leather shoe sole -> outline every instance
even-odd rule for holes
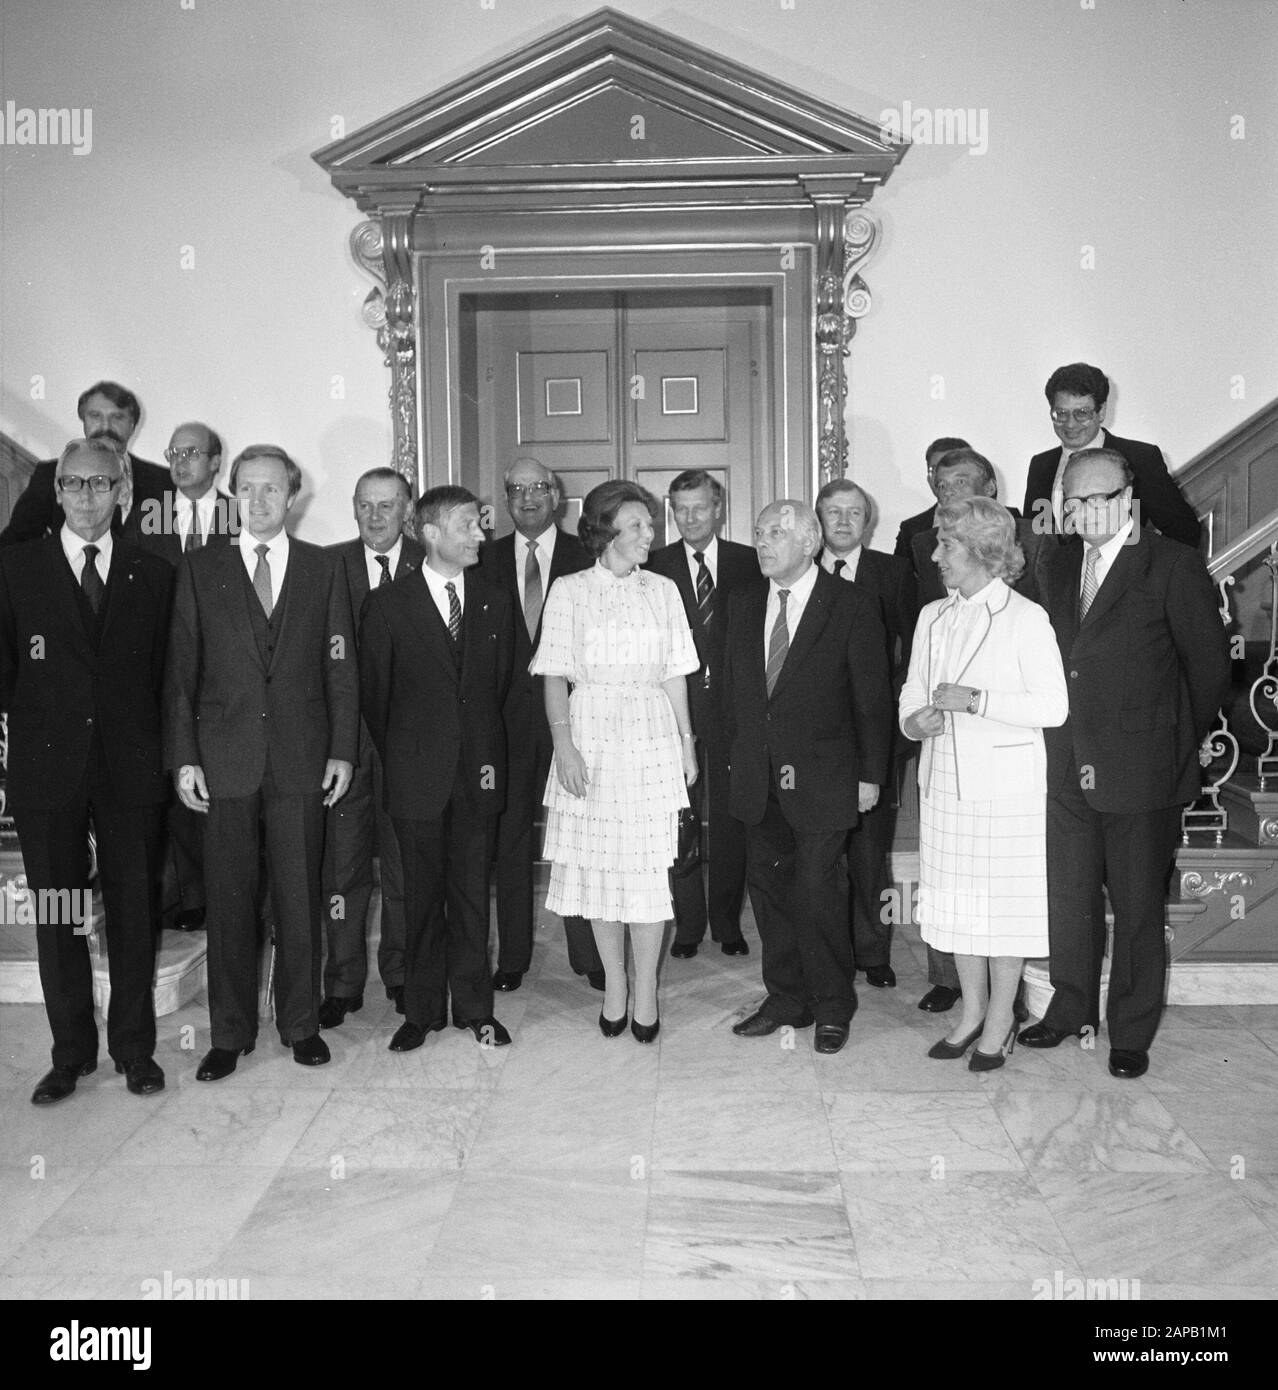
[[[936,985],[919,1002],[917,1007],[921,1010],[932,1013],[941,1013],[949,1011],[961,996],[961,990],[941,985]]]
[[[1120,1049],[1115,1048],[1110,1051],[1108,1066],[1111,1076],[1122,1079],[1134,1079],[1140,1077],[1148,1070],[1149,1060],[1148,1051]]]
[[[850,1030],[849,1025],[821,1024],[816,1026],[814,1049],[817,1053],[830,1055],[839,1052],[847,1042]]]
[[[55,1066],[38,1082],[32,1094],[32,1103],[38,1105],[52,1104],[65,1098],[73,1093],[79,1078],[91,1074],[97,1067],[96,1059],[76,1066]]]
[[[150,1058],[123,1063],[116,1061],[115,1066],[116,1073],[125,1075],[128,1092],[138,1095],[149,1095],[162,1091],[166,1085],[163,1070]]]

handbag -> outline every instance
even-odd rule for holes
[[[701,822],[699,813],[691,807],[680,809],[678,816],[677,853],[672,869],[676,875],[682,875],[697,866],[701,860]]]

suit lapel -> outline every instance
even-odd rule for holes
[[[435,603],[427,582],[423,579],[418,582],[409,582],[403,589],[406,618],[412,631],[430,658],[441,666],[455,683],[459,683],[460,675],[457,664],[453,657],[448,629]],[[465,640],[465,624],[463,619],[463,640]]]
[[[1078,627],[1078,636],[1082,638],[1089,635],[1114,606],[1133,581],[1145,568],[1148,550],[1142,535],[1136,544],[1122,546],[1098,590],[1090,608]]]
[[[51,589],[62,612],[65,623],[72,634],[83,658],[90,663],[94,660],[94,649],[75,590],[77,583],[75,575],[65,556],[59,530],[44,539],[45,561],[49,571]]]
[[[416,555],[410,551],[407,536],[401,543],[400,557],[393,578],[397,579],[407,574],[413,573],[420,567],[420,563]]]

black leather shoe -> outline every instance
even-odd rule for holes
[[[844,1024],[819,1024],[816,1028],[815,1034],[814,1051],[824,1054],[833,1054],[839,1052],[847,1042],[851,1026]]]
[[[423,1026],[419,1026],[407,1021],[398,1028],[389,1045],[389,1050],[396,1052],[405,1052],[414,1050],[422,1045],[429,1032],[444,1030],[447,1020],[438,1020]]]
[[[254,1051],[254,1043],[238,1050],[214,1047],[210,1049],[201,1062],[196,1073],[196,1079],[200,1081],[216,1081],[224,1078],[235,1071],[239,1057],[248,1055]]]
[[[116,1073],[125,1075],[127,1089],[132,1093],[138,1095],[149,1095],[163,1090],[165,1086],[164,1072],[152,1058],[144,1058],[123,1063],[116,1061],[115,1066]]]
[[[1074,1034],[1058,1031],[1040,1021],[1021,1031],[1016,1039],[1024,1046],[1039,1049],[1055,1048]]]
[[[204,930],[205,926],[206,912],[204,908],[194,908],[192,909],[183,909],[174,914],[173,921],[174,928],[184,931]]]
[[[731,956],[748,956],[749,952],[749,947],[747,942],[743,939],[739,939],[734,941],[726,942],[721,945],[721,950],[724,955]]]
[[[698,945],[694,943],[688,944],[675,942],[670,949],[670,954],[672,958],[681,959],[689,959],[695,957],[698,952]]]
[[[327,1064],[331,1059],[331,1054],[327,1045],[317,1033],[307,1038],[292,1044],[293,1059],[298,1063],[307,1066],[317,1066]]]
[[[33,1104],[42,1105],[52,1104],[65,1098],[73,1093],[79,1078],[92,1073],[98,1064],[94,1060],[74,1066],[54,1066],[39,1082],[34,1090],[31,1098]]]
[[[387,987],[387,998],[393,1002],[396,1012],[402,1016],[405,1012],[404,1005],[404,986],[400,985]]]
[[[961,990],[941,985],[936,985],[919,1001],[918,1008],[924,1011],[932,1013],[943,1013],[949,1011],[961,996]]]
[[[481,1046],[497,1047],[510,1045],[512,1041],[510,1034],[502,1024],[490,1015],[489,1018],[469,1021],[454,1020],[454,1026],[459,1029],[471,1031]]]
[[[1140,1077],[1148,1070],[1149,1060],[1148,1051],[1111,1048],[1108,1065],[1111,1076],[1123,1079],[1134,1079]]]
[[[513,992],[521,987],[524,971],[503,971],[497,970],[492,977],[492,986],[495,990],[503,992]]]
[[[871,985],[878,988],[890,988],[895,987],[897,982],[894,971],[890,965],[867,966],[864,971],[867,982]]]
[[[658,1035],[660,1028],[660,1022],[659,1018],[650,1025],[644,1025],[632,1020],[631,1025],[632,1034],[638,1042],[646,1044],[652,1043]]]
[[[591,987],[597,991],[602,992],[605,990],[606,982],[606,972],[603,969],[587,972],[586,978]]]
[[[363,1006],[363,994],[352,997],[331,997],[324,1000],[319,1009],[318,1020],[321,1028],[331,1028],[340,1026],[346,1015],[358,1012]]]
[[[807,1027],[812,1025],[813,1020],[809,1018],[805,1022],[789,1025],[770,1017],[759,1011],[733,1026],[732,1030],[735,1035],[746,1037],[760,1037],[767,1036],[786,1026]]]

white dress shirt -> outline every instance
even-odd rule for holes
[[[97,546],[99,552],[95,561],[97,570],[104,583],[109,575],[113,546],[112,534],[109,528],[96,542],[87,542],[71,530],[65,523],[60,532],[62,547],[78,584],[82,583],[83,568],[85,561],[84,550],[87,545],[92,544]]]
[[[718,538],[716,534],[702,550],[709,573],[716,590],[718,586],[717,559]],[[684,548],[692,583],[692,587],[695,594],[700,567],[696,557],[696,549],[685,541]]]
[[[246,525],[239,533],[238,546],[251,584],[258,564],[256,545],[265,544],[269,547],[266,559],[271,579],[271,589],[273,605],[278,605],[286,574],[289,552],[289,534],[283,529],[269,541],[264,542],[253,537]]]
[[[553,523],[533,539],[536,544],[535,557],[539,568],[543,603],[548,592],[551,566],[558,530]],[[525,606],[526,568],[529,538],[516,531],[514,535],[515,569],[520,608],[521,613]]]
[[[1109,540],[1099,547],[1095,570],[1096,583],[1098,592],[1119,553],[1133,532],[1134,520],[1130,517],[1124,527]],[[1086,561],[1087,549],[1091,548],[1084,542],[1085,548],[1083,558],[1084,562],[1080,575],[1079,593],[1081,598],[1083,582],[1086,571]]]
[[[218,495],[216,487],[210,486],[206,493],[194,503],[178,490],[174,496],[174,519],[180,547],[185,550],[187,538],[191,530],[193,505],[198,513],[200,538],[206,545],[214,528],[214,522],[217,512]]]
[[[1088,444],[1081,445],[1078,449],[1068,450],[1062,445],[1061,455],[1053,482],[1051,497],[1052,511],[1057,531],[1063,531],[1063,482],[1065,471],[1071,458],[1077,453],[1090,449],[1106,448],[1106,433],[1102,427]]]
[[[816,581],[819,567],[815,564],[810,564],[803,574],[789,586],[786,604],[786,622],[790,644],[793,644],[799,623]],[[780,609],[779,587],[775,580],[771,578],[766,608],[763,639],[765,668],[773,629]]]
[[[454,586],[460,611],[464,615],[465,601],[464,570],[451,579],[445,577],[433,568],[428,560],[420,567],[431,597],[447,629],[449,624],[450,608],[449,597],[444,586],[451,582]]]
[[[859,543],[845,556],[836,556],[827,548],[823,549],[821,564],[827,573],[834,574],[834,566],[841,558],[844,562],[844,567],[836,577],[850,582],[855,581],[859,563],[859,559],[863,548]]]
[[[380,585],[383,571],[378,559],[379,554],[384,554],[389,562],[389,570],[391,578],[395,577],[403,542],[402,534],[387,552],[378,552],[365,545],[363,547],[364,556],[370,589],[375,589]]]

